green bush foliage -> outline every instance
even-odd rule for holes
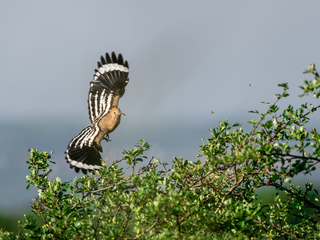
[[[291,179],[300,174],[308,174],[315,171],[320,159],[320,134],[311,126],[307,126],[311,116],[320,106],[306,103],[295,109],[290,105],[281,111],[277,103],[288,96],[288,84],[278,84],[282,89],[281,93],[275,95],[276,99],[274,103],[267,103],[268,109],[263,114],[256,110],[251,112],[257,114],[257,119],[248,121],[252,126],[252,131],[244,132],[239,123],[230,124],[227,120],[219,123],[219,127],[209,130],[211,136],[200,148],[197,161],[190,161],[180,158],[174,158],[171,170],[165,162],[153,158],[149,159],[144,154],[152,146],[143,140],[132,150],[123,152],[123,158],[95,172],[69,182],[61,182],[59,177],[49,181],[51,154],[32,149],[27,162],[30,173],[27,177],[28,189],[31,184],[39,189],[38,197],[33,199],[32,211],[43,219],[44,225],[39,225],[31,215],[25,215],[25,220],[19,224],[25,229],[24,233],[11,233],[1,228],[0,239],[282,239],[307,239],[320,238],[320,207],[317,190],[313,188],[313,183],[306,183],[304,187],[291,185]],[[313,79],[302,84],[303,94],[313,94],[316,99],[320,97],[319,84],[319,75],[313,63],[305,73],[311,74]],[[257,189],[267,186],[276,189],[277,193],[273,203],[263,204],[257,200]],[[123,169],[118,167],[119,162],[124,162],[132,170],[129,175],[125,175]],[[136,167],[139,162],[145,162],[144,167]],[[280,192],[286,196],[280,198]]]

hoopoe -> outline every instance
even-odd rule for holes
[[[83,129],[77,136],[72,139],[67,148],[66,152],[66,161],[70,164],[70,168],[75,168],[76,173],[81,169],[84,174],[86,174],[88,170],[95,170],[102,167],[101,163],[102,159],[99,152],[102,152],[101,141],[104,137],[115,130],[120,123],[121,115],[124,115],[118,107],[119,100],[125,92],[125,88],[129,81],[128,75],[129,73],[129,69],[128,62],[123,60],[122,54],[117,55],[112,51],[111,58],[107,52],[105,58],[101,55],[101,60],[98,64],[98,69],[95,69],[95,73],[93,77],[93,81],[90,82],[90,88],[88,96],[88,104],[89,118],[92,125],[90,125]]]

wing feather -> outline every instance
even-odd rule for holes
[[[66,151],[66,160],[70,164],[70,168],[74,167],[76,172],[79,172],[80,168],[85,175],[87,171],[93,170],[101,168],[101,161],[102,159],[99,150],[94,141],[99,132],[95,126],[88,126],[81,131],[78,135],[71,140]]]
[[[112,106],[113,101],[115,97],[121,98],[125,91],[125,88],[128,83],[129,79],[128,80],[129,69],[127,61],[124,62],[122,55],[120,53],[117,58],[116,53],[112,52],[111,57],[107,52],[105,58],[102,55],[100,59],[101,60],[98,64],[98,69],[95,69],[94,80],[90,84],[90,88],[88,96],[88,105],[89,119],[92,124],[97,123],[100,118],[109,111]]]

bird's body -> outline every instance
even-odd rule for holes
[[[80,168],[84,174],[89,170],[95,170],[101,168],[101,156],[99,152],[102,152],[101,141],[105,135],[114,131],[120,123],[121,115],[123,114],[118,107],[119,100],[123,95],[125,91],[125,88],[129,80],[128,78],[129,69],[127,61],[124,62],[121,54],[117,57],[113,52],[111,59],[108,53],[105,58],[101,57],[101,62],[98,62],[98,69],[95,70],[94,79],[90,84],[90,88],[88,98],[88,104],[89,118],[93,126],[89,125],[84,129],[75,137],[70,142],[66,151],[66,159],[72,169],[73,168],[78,172]]]
[[[98,125],[100,130],[99,134],[96,136],[95,141],[99,148],[101,148],[101,152],[102,152],[102,148],[100,144],[105,135],[110,133],[114,131],[120,123],[122,113],[119,108],[115,107],[113,107],[109,112],[109,113],[102,117],[100,120]]]

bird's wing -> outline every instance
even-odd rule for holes
[[[124,62],[121,53],[117,57],[113,51],[110,57],[107,52],[105,58],[101,55],[101,62],[98,62],[98,69],[95,70],[94,81],[90,82],[90,88],[88,98],[88,103],[89,119],[92,124],[97,123],[99,119],[103,116],[108,113],[111,108],[118,105],[119,98],[121,98],[125,91],[125,88],[128,83],[129,66],[127,61]]]
[[[66,156],[65,158],[70,165],[70,169],[74,167],[76,172],[79,172],[80,168],[85,175],[88,170],[95,170],[101,168],[101,156],[99,152],[99,147],[95,144],[94,140],[97,136],[99,134],[99,130],[98,126],[94,125],[95,126],[88,126],[84,129],[75,137],[71,140],[66,151]]]

